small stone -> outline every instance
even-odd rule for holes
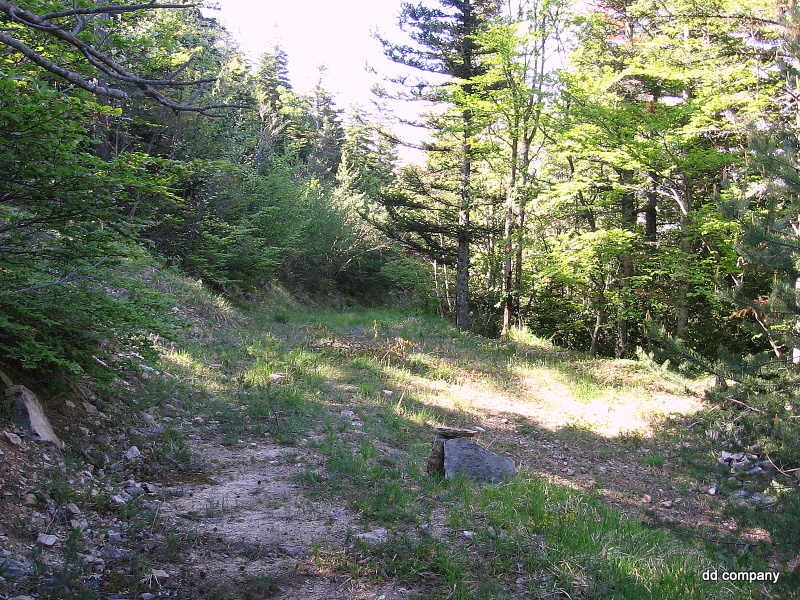
[[[131,461],[141,456],[141,451],[135,446],[131,446],[128,450],[123,456],[126,460]]]
[[[125,542],[125,540],[122,535],[118,532],[114,531],[109,531],[107,535],[109,541],[113,544],[121,544]]]
[[[340,413],[340,417],[343,418],[351,418],[355,417],[355,412],[351,410],[342,410]]]
[[[143,600],[152,600],[156,598],[156,596],[155,595],[148,592],[147,592],[140,595],[140,599]]]
[[[706,493],[713,496],[717,494],[717,490],[716,486],[709,487]]]
[[[475,532],[471,531],[463,531],[462,533],[464,537],[473,537],[475,536]]]
[[[112,502],[116,503],[117,504],[125,504],[128,500],[122,496],[123,495],[117,494],[111,497]]]
[[[384,388],[383,393],[383,394],[389,397],[393,395],[395,393],[391,390],[385,390]]]
[[[571,468],[566,468],[565,470],[564,468],[564,473],[568,476],[572,476],[576,473],[575,469]]]
[[[87,519],[72,519],[69,523],[70,527],[74,530],[83,530],[88,529],[89,525]]]
[[[117,561],[122,559],[126,554],[126,552],[112,545],[105,545],[100,551],[100,556],[106,561]]]
[[[379,544],[385,542],[388,538],[388,531],[384,528],[378,528],[369,532],[353,535],[354,539],[366,541],[369,544]]]
[[[757,465],[745,471],[746,476],[747,475],[757,475],[764,474],[767,472],[760,466]]]
[[[294,546],[288,546],[282,545],[277,548],[279,552],[291,557],[296,558],[301,558],[306,553],[302,547]]]
[[[159,569],[153,569],[151,573],[154,578],[158,581],[161,582],[169,578],[171,576],[166,571]]]
[[[649,503],[648,504],[652,502],[652,496],[648,495],[650,494],[646,494],[642,497],[642,501],[645,503]]]
[[[24,495],[23,501],[23,505],[29,507],[36,506],[38,502],[38,499],[36,495],[32,493],[29,493]]]
[[[38,544],[47,547],[52,547],[58,540],[57,536],[48,534],[39,534],[36,541]]]
[[[3,433],[7,440],[10,444],[16,446],[20,446],[22,441],[20,436],[11,432],[5,431]]]
[[[81,402],[83,403],[84,408],[89,415],[95,416],[99,414],[99,412],[97,408],[92,404],[86,401]]]
[[[669,509],[673,507],[673,501],[669,500],[668,500],[660,502],[660,506],[663,508]]]
[[[67,511],[68,511],[73,515],[80,515],[81,513],[80,509],[78,508],[76,504],[72,503],[68,503],[65,507]]]
[[[143,487],[139,486],[130,486],[125,489],[126,493],[133,498],[136,498],[146,493]]]

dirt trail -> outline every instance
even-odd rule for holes
[[[271,598],[320,600],[405,599],[414,591],[391,585],[375,587],[321,567],[325,560],[311,560],[316,548],[339,548],[347,552],[353,543],[353,535],[371,530],[345,500],[333,497],[309,498],[297,479],[310,470],[324,473],[323,458],[316,450],[275,445],[265,439],[234,450],[210,441],[195,440],[193,450],[211,466],[210,480],[182,486],[184,493],[164,504],[161,514],[199,541],[183,558],[180,568],[201,579],[229,581],[267,573],[276,578],[278,590]],[[605,496],[609,502],[643,518],[677,522],[694,527],[728,528],[718,515],[716,500],[704,492],[708,488],[699,482],[689,490],[676,484],[672,465],[661,468],[643,466],[641,453],[656,449],[626,446],[610,437],[626,430],[638,430],[645,441],[649,432],[648,415],[675,412],[690,413],[700,408],[699,398],[655,390],[647,397],[606,397],[586,402],[575,399],[566,386],[553,382],[552,388],[529,380],[519,394],[501,394],[484,382],[471,380],[449,385],[413,377],[407,384],[434,394],[433,399],[446,408],[455,408],[452,398],[467,399],[476,424],[485,429],[481,442],[513,455],[523,473],[543,475],[556,482]],[[585,435],[575,435],[574,429],[561,429],[578,422],[586,427]],[[353,431],[351,437],[364,439],[365,431]],[[446,531],[444,524],[436,523],[435,529]],[[672,502],[667,509],[660,503]],[[383,441],[374,439],[377,448]]]

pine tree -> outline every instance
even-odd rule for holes
[[[487,68],[482,56],[488,51],[479,45],[477,37],[499,13],[499,2],[495,0],[439,0],[437,7],[404,4],[400,18],[400,25],[415,45],[396,45],[382,39],[386,55],[394,61],[422,72],[446,77],[445,83],[434,83],[424,80],[412,82],[405,80],[408,98],[424,99],[448,105],[451,111],[438,119],[440,123],[447,123],[447,133],[452,140],[442,149],[457,155],[458,199],[457,221],[454,232],[457,246],[456,285],[456,325],[462,329],[469,329],[470,246],[472,235],[471,216],[474,202],[472,181],[476,134],[480,128],[473,95],[476,90],[475,79],[485,73]]]

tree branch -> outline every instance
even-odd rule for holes
[[[144,94],[160,104],[177,111],[186,111],[197,112],[211,116],[207,111],[224,108],[248,108],[248,105],[232,104],[213,104],[194,106],[189,103],[179,103],[169,99],[155,87],[171,87],[197,85],[202,85],[213,82],[217,78],[206,78],[194,81],[176,81],[168,79],[148,79],[137,76],[115,61],[107,54],[43,17],[22,8],[11,2],[0,0],[0,13],[5,13],[12,21],[31,29],[44,32],[64,42],[81,52],[92,66],[110,77],[138,87]],[[98,86],[74,71],[64,68],[47,59],[20,40],[8,34],[0,33],[0,42],[20,52],[35,64],[80,88],[97,95],[121,99],[129,98],[128,93],[116,87]],[[86,14],[96,14],[115,9],[123,10],[136,6],[138,10],[153,8],[186,8],[197,5],[161,5],[153,3],[148,5],[106,6],[76,10],[94,11]],[[49,13],[61,16],[66,16],[59,13]]]
[[[4,33],[0,32],[0,42],[17,50],[35,64],[71,83],[94,94],[121,99],[127,98],[128,94],[123,91],[116,88],[110,88],[97,85],[92,83],[76,73],[65,69],[45,59],[35,51],[25,44],[14,38]]]
[[[44,20],[49,20],[71,16],[86,15],[109,14],[119,14],[127,12],[133,12],[141,10],[158,9],[171,9],[194,8],[199,4],[159,4],[151,3],[149,4],[125,5],[110,5],[82,8],[44,14],[38,16]]]

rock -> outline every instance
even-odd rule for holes
[[[770,506],[774,505],[777,501],[773,498],[759,492],[754,492],[747,501],[749,504],[757,506]]]
[[[474,480],[498,483],[516,475],[516,465],[512,459],[498,456],[497,454],[486,449],[471,440],[459,437],[460,438],[448,439],[444,442],[444,470],[446,479],[454,479],[463,474]]]
[[[716,486],[709,487],[706,493],[710,495],[715,495],[717,494],[717,490]]]
[[[750,475],[757,475],[764,474],[767,472],[760,466],[757,465],[747,470],[743,474]]]
[[[36,542],[40,545],[47,547],[52,547],[58,540],[57,536],[48,534],[42,534],[44,533],[38,535]]]
[[[151,573],[154,578],[160,583],[168,579],[170,576],[166,571],[159,569],[153,569]]]
[[[125,542],[124,538],[119,532],[113,531],[109,531],[107,535],[109,541],[113,544],[120,544]]]
[[[292,546],[286,546],[282,545],[276,549],[281,553],[294,558],[300,558],[305,555],[305,551],[302,547]]]
[[[378,528],[369,532],[354,535],[353,538],[359,540],[363,540],[369,544],[379,544],[385,542],[388,538],[388,531],[384,528]]]
[[[0,572],[2,572],[4,577],[14,579],[18,579],[33,574],[34,570],[33,564],[24,561],[8,558],[0,558]]]
[[[32,439],[53,444],[60,448],[64,445],[54,431],[49,421],[45,415],[45,411],[38,397],[30,390],[24,386],[19,385],[12,387],[13,403],[13,418],[15,425],[28,433]]]
[[[173,417],[181,415],[183,411],[171,404],[167,403],[161,405],[160,410],[163,415],[167,416],[171,416]]]
[[[668,500],[666,501],[662,501],[660,504],[661,507],[668,509],[672,508],[674,504],[672,500]]]
[[[461,437],[474,437],[479,433],[475,430],[471,429],[465,429],[449,427],[434,427],[434,431],[439,435],[445,438],[449,439]]]
[[[131,446],[128,450],[123,456],[126,460],[131,461],[141,456],[141,453],[137,446]]]
[[[138,486],[131,486],[126,488],[125,491],[127,494],[133,498],[136,498],[146,493],[144,487]]]
[[[95,416],[99,415],[99,412],[97,408],[92,404],[87,401],[83,401],[82,403],[84,407],[84,408],[89,415]]]
[[[32,507],[38,505],[38,499],[36,495],[32,493],[29,493],[24,495],[23,502],[24,506]]]
[[[74,515],[80,515],[81,513],[80,509],[78,508],[76,504],[73,503],[69,503],[65,505],[65,509],[71,514]]]
[[[140,594],[140,600],[153,600],[158,597],[157,596],[148,592],[147,592]]]
[[[100,557],[106,561],[116,561],[120,560],[126,556],[127,552],[116,547],[112,545],[105,545],[100,551]]]
[[[444,475],[444,443],[447,438],[438,434],[433,440],[430,452],[426,464],[426,472],[430,475],[437,474]]]
[[[14,446],[20,446],[22,442],[21,438],[17,435],[8,431],[4,431],[3,434],[6,438],[9,443]]]

